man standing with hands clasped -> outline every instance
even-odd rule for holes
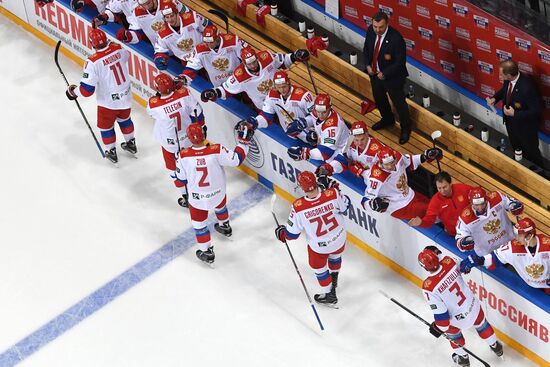
[[[406,66],[406,44],[401,34],[389,25],[388,16],[382,12],[377,12],[372,19],[372,24],[367,30],[363,52],[365,57],[366,71],[370,77],[375,102],[383,119],[373,125],[373,130],[380,130],[394,125],[395,121],[386,93],[389,95],[398,113],[401,126],[400,144],[404,144],[409,140],[412,127],[404,92],[404,87],[408,72]]]
[[[510,142],[514,150],[522,150],[524,156],[540,168],[544,168],[544,163],[539,149],[538,128],[541,113],[540,98],[533,82],[527,77],[520,73],[516,62],[512,60],[507,60],[500,63],[499,71],[503,78],[503,86],[492,98],[487,97],[486,101],[490,107],[502,100],[503,106],[502,110],[503,114],[503,122],[505,125]]]

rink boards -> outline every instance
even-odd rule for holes
[[[531,289],[517,277],[504,270],[491,273],[476,269],[464,277],[472,291],[479,297],[491,323],[498,331],[499,337],[532,360],[542,365],[550,364],[550,347],[548,331],[550,324],[550,298],[539,291]],[[360,203],[364,186],[360,180],[347,173],[335,176],[341,183],[342,192],[349,196],[353,204],[348,213],[347,227],[349,241],[419,286],[426,274],[419,266],[416,260],[417,253],[427,245],[436,244],[447,254],[456,258],[461,256],[452,239],[437,226],[426,230],[410,228],[403,222],[375,212],[362,210]],[[90,29],[91,12],[87,11],[78,15],[71,11],[67,0],[61,0],[39,9],[32,0],[3,0],[0,5],[3,14],[46,42],[53,45],[59,39],[63,40],[64,54],[80,64],[92,50],[87,44],[87,35]],[[299,194],[295,191],[297,173],[303,170],[315,170],[315,165],[308,162],[294,162],[286,155],[287,147],[297,144],[287,137],[277,127],[273,126],[256,132],[244,170],[251,176],[272,189],[280,196],[289,201]],[[233,127],[237,121],[254,113],[251,109],[233,100],[203,104],[210,139],[230,147],[235,145]],[[158,72],[152,61],[153,50],[150,45],[127,46],[132,55],[130,62],[130,70],[134,94],[138,102],[143,105],[152,94],[152,80]],[[209,83],[200,79],[192,83],[193,92],[198,100],[200,91],[208,87]],[[182,69],[178,62],[171,60],[169,69],[174,75]],[[113,37],[117,27],[111,24],[104,28]],[[56,73],[52,50],[52,66],[49,70]],[[61,63],[68,63],[67,59],[62,56]],[[391,289],[384,290],[391,294]],[[79,79],[73,78],[75,84]]]

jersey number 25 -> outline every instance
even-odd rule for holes
[[[316,236],[320,237],[331,231],[336,228],[338,224],[332,213],[327,213],[319,217],[315,217],[310,219],[311,224],[312,223],[317,223]],[[324,229],[325,225],[330,226],[328,229]]]

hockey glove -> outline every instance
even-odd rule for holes
[[[66,91],[66,95],[69,100],[76,100],[78,96],[76,94],[74,91],[77,87],[77,86],[73,84],[68,87]]]
[[[384,213],[387,209],[389,205],[389,201],[386,199],[379,197],[377,197],[369,201],[369,205],[372,210],[377,212]]]
[[[210,88],[212,89],[207,89],[201,92],[201,101],[205,103],[209,101],[215,102],[216,101],[218,97],[220,97],[219,93],[216,89]]]
[[[174,85],[176,89],[180,89],[187,86],[191,84],[192,81],[196,75],[195,73],[188,70],[184,70],[181,74],[175,77],[174,78]]]
[[[311,145],[314,146],[316,146],[318,142],[318,136],[316,132],[314,131],[308,131],[306,134],[306,142]]]
[[[430,162],[434,161],[435,160],[441,160],[442,156],[443,158],[443,153],[441,149],[437,148],[430,148],[425,151],[423,155],[425,161]]]
[[[317,183],[318,185],[323,191],[332,188],[339,190],[339,183],[335,180],[328,176],[319,176],[317,179]]]
[[[71,7],[74,12],[79,13],[83,10],[84,6],[85,5],[84,0],[71,0],[71,4],[70,2]]]
[[[181,194],[183,195],[179,198],[178,199],[178,203],[181,207],[188,208],[189,206],[188,198],[188,194]]]
[[[284,243],[285,241],[286,243],[286,235],[285,231],[286,227],[285,225],[279,225],[275,230],[275,235],[278,240]]]
[[[166,54],[162,53],[158,53],[154,55],[154,63],[158,70],[163,71],[161,70],[165,70],[168,68],[168,64],[169,56]]]
[[[258,122],[255,116],[250,116],[245,119],[245,120],[251,125],[254,130],[258,128]]]
[[[120,41],[124,43],[131,43],[132,40],[134,36],[133,36],[132,32],[122,27],[117,31],[116,36],[116,38]]]
[[[318,178],[321,177],[332,176],[334,172],[334,171],[333,167],[329,164],[328,163],[324,163],[317,167],[315,174]]]
[[[294,120],[288,125],[286,133],[291,136],[296,136],[301,132],[307,127],[307,122],[305,118],[300,118]]]
[[[471,236],[467,236],[467,237],[462,238],[457,241],[457,246],[459,250],[463,252],[470,251],[474,249],[474,241],[472,237]]]
[[[439,338],[444,332],[439,329],[435,323],[435,321],[431,323],[429,329],[430,335],[431,333],[434,337]]]
[[[254,129],[252,125],[245,121],[242,122],[244,123],[239,124],[239,127],[237,131],[237,138],[238,142],[244,145],[248,145],[254,134]]]
[[[349,167],[350,172],[357,177],[362,177],[362,175],[365,171],[365,169],[361,163],[357,162],[353,162]]]
[[[107,24],[109,19],[107,14],[103,13],[101,13],[92,19],[92,24],[93,28],[96,28],[103,25]]]
[[[296,161],[305,160],[309,159],[310,155],[310,149],[305,147],[301,147],[295,146],[297,147],[292,147],[288,148],[287,152],[290,158],[291,158]]]
[[[522,214],[524,209],[523,205],[520,201],[516,200],[512,200],[509,205],[508,209],[512,215],[516,216],[516,217]]]
[[[485,261],[484,257],[479,256],[475,254],[473,254],[464,259],[460,262],[459,268],[461,273],[466,273],[466,274],[470,272],[472,268],[484,265],[484,261]]]
[[[309,60],[310,56],[310,52],[306,49],[298,49],[291,55],[292,62],[305,62]]]
[[[52,2],[55,0],[35,0],[39,7],[43,7],[47,4]]]

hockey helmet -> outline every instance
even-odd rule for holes
[[[90,43],[94,49],[101,49],[105,47],[106,47],[108,42],[107,37],[104,31],[99,29],[91,29],[89,33],[88,38]]]
[[[535,235],[536,233],[536,225],[532,219],[526,217],[518,221],[518,222],[514,227],[514,231],[518,234],[531,235]]]
[[[352,135],[360,135],[368,133],[368,128],[365,122],[361,121],[357,121],[353,123],[351,127]]]
[[[287,84],[290,84],[290,80],[287,73],[281,70],[276,71],[273,78],[273,82],[275,86]]]
[[[475,187],[469,191],[468,197],[472,205],[480,205],[484,204],[487,200],[487,194],[486,192],[483,188],[479,187]]]
[[[439,257],[438,255],[442,253],[437,247],[433,246],[426,246],[418,255],[418,261],[421,267],[430,272],[434,272],[440,267],[439,261]]]
[[[187,136],[191,143],[195,145],[199,145],[203,143],[205,139],[204,131],[202,125],[197,123],[191,123],[187,128],[186,132]]]
[[[162,94],[162,95],[166,95],[174,91],[175,87],[173,80],[170,76],[164,73],[159,73],[154,79],[154,83],[156,90]]]
[[[314,101],[314,108],[316,112],[326,112],[330,110],[331,108],[331,100],[329,95],[324,93],[319,93],[321,94],[318,94]]]
[[[166,1],[161,1],[160,8],[162,15],[165,16],[178,13],[177,7],[176,6],[172,0],[168,0]]]
[[[317,187],[317,182],[315,174],[310,171],[302,171],[298,176],[297,180],[300,187],[305,193],[310,192],[316,189]]]
[[[256,53],[252,47],[248,46],[241,50],[240,57],[242,61],[246,64],[251,64],[256,61],[257,61]]]
[[[209,25],[207,26],[206,26],[202,33],[202,38],[203,42],[210,43],[216,42],[219,38],[219,34],[218,29],[215,25]]]
[[[377,155],[378,159],[381,163],[385,165],[390,164],[396,160],[396,155],[397,157],[396,151],[395,151],[391,148],[388,146],[384,146],[378,151]]]

